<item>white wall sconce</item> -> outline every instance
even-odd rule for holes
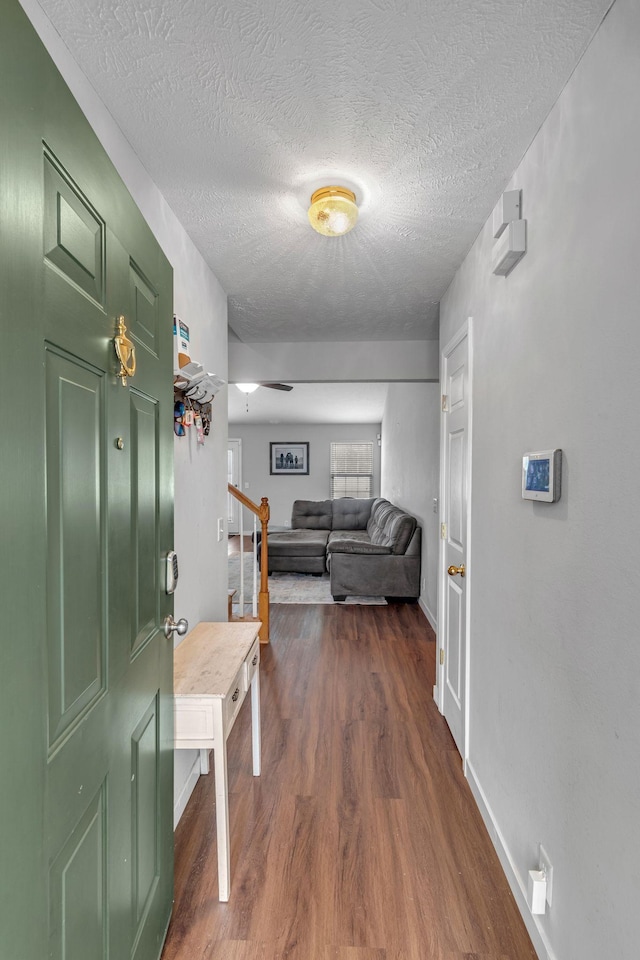
[[[526,253],[526,220],[517,220],[508,224],[507,228],[494,245],[492,256],[492,272],[497,275],[506,277]]]
[[[521,219],[521,190],[511,190],[503,193],[493,212],[493,237],[496,239],[501,236],[509,223]]]
[[[493,236],[496,240],[492,253],[492,272],[497,275],[506,277],[524,255],[526,251],[527,231],[527,220],[521,219],[522,207],[522,190],[512,190],[504,192],[493,212]]]

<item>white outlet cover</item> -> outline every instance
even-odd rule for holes
[[[545,872],[547,882],[546,889],[546,900],[550,907],[552,902],[553,874],[553,867],[549,857],[542,844],[539,845],[539,869]]]

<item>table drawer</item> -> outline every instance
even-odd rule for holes
[[[212,741],[214,737],[213,704],[179,696],[174,698],[174,725],[175,729],[174,736],[175,741],[190,741],[199,740]]]
[[[243,702],[247,690],[246,677],[246,668],[245,663],[243,663],[229,688],[228,694],[224,700],[223,712],[224,722],[225,734],[227,737],[233,725],[236,716]]]
[[[246,686],[248,690],[251,681],[254,675],[259,668],[260,658],[260,642],[257,637],[245,661],[246,675]]]

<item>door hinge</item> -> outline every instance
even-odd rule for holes
[[[441,407],[443,412],[448,412],[448,396],[443,394],[441,399],[442,407]]]
[[[446,539],[447,534],[446,523],[441,523],[441,539]]]
[[[444,648],[440,648],[440,655],[439,659],[440,661],[440,665],[444,665],[445,661],[445,653]]]

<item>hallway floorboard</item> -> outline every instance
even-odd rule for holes
[[[251,777],[249,704],[242,710],[229,741],[229,768],[232,886],[229,904],[218,903],[213,774],[201,777],[176,832],[175,907],[162,960],[524,960],[535,960],[535,954],[461,769],[461,761],[447,727],[431,698],[435,672],[435,641],[430,626],[417,606],[273,605],[271,616],[271,645],[262,648],[262,776]]]

